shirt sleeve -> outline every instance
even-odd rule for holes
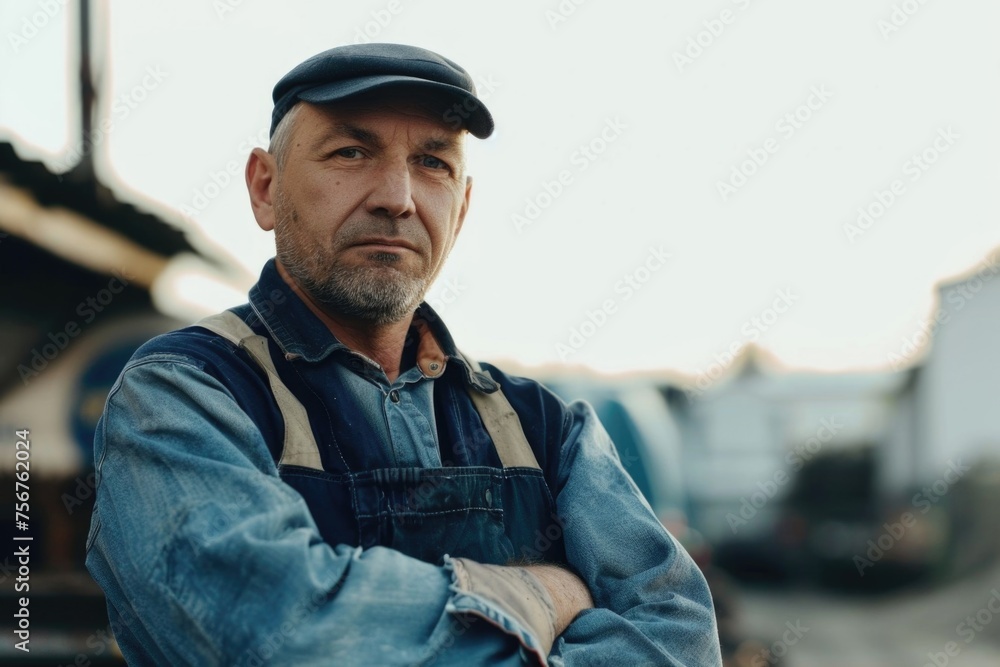
[[[678,542],[664,529],[640,491],[620,463],[617,451],[589,403],[575,402],[569,405],[572,421],[560,455],[556,500],[569,563],[589,588],[596,607],[581,612],[555,642],[549,662],[554,667],[615,664],[708,667],[722,664],[713,604],[704,576]]]
[[[259,430],[219,381],[185,355],[159,354],[130,363],[111,392],[95,441],[97,499],[87,544],[87,568],[106,593],[111,628],[130,665],[319,665],[342,664],[402,665],[545,664],[547,616],[508,607],[502,597],[523,598],[530,592],[509,581],[498,595],[495,576],[447,557],[442,568],[382,547],[366,549],[323,542],[303,497],[282,481]],[[542,627],[531,628],[532,618],[541,619]]]

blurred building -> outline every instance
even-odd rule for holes
[[[894,398],[906,381],[908,373],[826,374],[801,372],[778,373],[767,369],[770,365],[752,345],[734,362],[729,375],[703,393],[668,389],[665,393],[683,433],[683,454],[693,516],[692,523],[711,541],[764,534],[772,529],[796,477],[806,464],[820,457],[882,442],[888,437],[895,407]]]
[[[0,280],[5,287],[0,298],[3,325],[0,330],[0,422],[6,429],[30,427],[42,445],[33,452],[34,478],[70,478],[87,466],[94,424],[103,406],[103,397],[126,359],[143,340],[179,324],[180,308],[167,315],[155,302],[154,291],[167,289],[162,280],[177,257],[201,256],[177,224],[123,202],[85,170],[54,175],[40,163],[22,159],[10,143],[0,144],[0,252]],[[14,453],[3,452],[5,462]]]
[[[931,346],[922,366],[913,396],[915,407],[915,459],[918,463],[915,472],[918,479],[932,480],[941,476],[951,459],[960,459],[970,464],[986,456],[1000,454],[1000,335],[1000,247],[991,253],[967,275],[941,285]]]
[[[1000,249],[994,249],[966,274],[940,284],[936,309],[909,341],[912,348],[902,352],[918,360],[910,381],[898,398],[894,425],[881,451],[884,488],[887,496],[901,497],[903,507],[923,513],[931,509],[947,518],[942,523],[940,540],[948,556],[944,568],[951,572],[962,572],[993,560],[1000,552],[1000,539],[995,528],[992,510],[1000,501],[1000,414],[997,401],[1000,389]]]
[[[84,569],[85,546],[94,494],[92,446],[95,427],[112,384],[135,349],[152,336],[186,324],[211,308],[212,286],[232,291],[242,276],[233,261],[212,251],[183,229],[180,219],[158,214],[121,200],[110,188],[95,177],[89,159],[64,174],[53,173],[40,163],[23,159],[12,144],[0,142],[0,285],[0,427],[9,437],[0,438],[0,477],[4,477],[0,498],[14,507],[15,432],[27,430],[30,444],[30,520],[26,529],[15,525],[13,513],[2,522],[9,544],[14,535],[31,537],[31,609],[33,638],[46,638],[33,644],[30,657],[17,650],[0,651],[0,664],[70,664],[79,656],[87,657],[88,664],[121,664],[110,643],[103,596]],[[13,586],[4,586],[7,607],[15,609]],[[189,297],[192,284],[201,290],[201,303]],[[15,572],[4,562],[2,580]],[[11,633],[13,621],[2,624]]]
[[[692,525],[714,544],[732,546],[725,557],[735,566],[768,571],[775,576],[804,571],[829,583],[861,585],[857,557],[868,553],[871,543],[907,515],[914,521],[885,554],[885,564],[878,571],[883,585],[897,585],[918,576],[953,574],[997,558],[1000,542],[989,513],[1000,500],[1000,417],[995,404],[1000,392],[1000,278],[1000,248],[960,278],[940,284],[937,309],[887,357],[889,371],[871,373],[837,374],[778,371],[759,350],[748,346],[721,379],[706,389],[664,388],[664,394],[682,434],[682,458]]]

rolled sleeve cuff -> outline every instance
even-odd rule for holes
[[[541,665],[545,665],[555,637],[555,607],[549,593],[537,578],[525,569],[488,565],[465,559],[444,556],[444,567],[452,571],[451,597],[445,609],[451,614],[474,614],[482,617],[505,632],[517,638],[523,647],[536,655]]]

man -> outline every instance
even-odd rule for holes
[[[488,137],[494,124],[465,69],[434,53],[406,45],[370,44],[329,49],[297,66],[275,86],[271,147],[251,153],[245,175],[258,226],[275,232],[276,258],[266,264],[247,304],[149,342],[134,355],[110,395],[94,446],[99,483],[86,564],[107,595],[112,628],[130,664],[321,665],[715,665],[721,663],[711,601],[703,578],[681,547],[666,533],[619,462],[613,446],[587,404],[566,405],[540,385],[461,356],[444,325],[422,299],[455,242],[468,210],[472,185],[465,166],[464,136]]]

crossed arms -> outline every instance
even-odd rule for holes
[[[501,665],[542,664],[721,665],[717,634],[708,588],[693,562],[661,525],[621,466],[611,442],[588,405],[571,404],[571,423],[561,444],[558,481],[553,490],[560,516],[572,517],[563,534],[570,571],[548,566],[502,568],[448,558],[441,568],[383,547],[368,549],[323,543],[303,498],[281,481],[261,433],[228,391],[196,358],[155,353],[132,361],[112,391],[94,443],[98,477],[97,503],[88,543],[87,566],[107,595],[113,630],[130,664],[260,664]]]

